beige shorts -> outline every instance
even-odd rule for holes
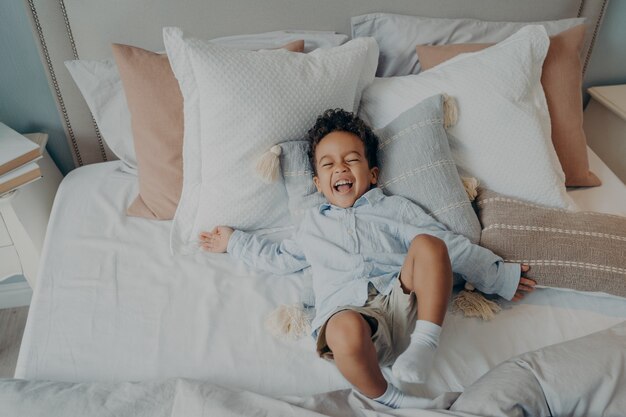
[[[399,275],[395,280],[391,292],[387,295],[382,295],[370,283],[368,300],[363,307],[343,306],[336,309],[331,316],[341,311],[350,310],[360,313],[368,323],[372,331],[371,339],[374,344],[377,353],[378,361],[381,366],[389,366],[394,362],[398,355],[402,353],[408,345],[410,340],[410,335],[415,327],[417,307],[417,302],[415,293],[405,294],[400,285]],[[333,354],[326,342],[325,331],[329,318],[322,326],[318,332],[317,345],[317,351],[320,357],[332,361]]]

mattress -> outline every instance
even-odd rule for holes
[[[588,148],[588,153],[590,168],[602,181],[602,186],[585,188],[587,187],[573,188],[568,190],[568,194],[574,199],[580,210],[589,211],[595,211],[599,212],[626,216],[626,186],[610,169],[592,150]]]
[[[298,340],[279,340],[267,332],[265,324],[266,315],[279,305],[299,302],[302,285],[302,273],[280,276],[257,272],[223,254],[198,253],[187,257],[172,256],[169,250],[170,222],[127,217],[125,210],[137,193],[136,177],[121,170],[121,164],[117,161],[90,165],[72,171],[64,180],[58,192],[52,212],[43,251],[37,286],[33,297],[15,374],[16,378],[73,381],[139,381],[178,377],[196,379],[231,388],[247,390],[270,396],[287,395],[306,396],[345,388],[349,386],[334,366],[316,357],[313,338],[307,336]],[[604,294],[541,288],[518,303],[503,302],[503,309],[494,320],[486,322],[450,313],[446,317],[432,375],[427,385],[407,388],[416,394],[433,395],[448,391],[460,391],[496,365],[512,356],[605,329],[626,319],[626,300]],[[603,181],[602,187],[569,191],[581,208],[626,215],[626,188],[591,151],[591,167]]]

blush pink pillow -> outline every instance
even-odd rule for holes
[[[131,116],[131,124],[137,161],[139,184],[139,194],[127,209],[127,215],[152,219],[165,220],[172,219],[181,196],[183,175],[182,158],[183,132],[183,98],[167,56],[128,45],[112,44],[114,57],[119,71]],[[302,52],[304,48],[304,40],[296,40],[285,45],[281,48],[294,52]]]
[[[582,83],[582,67],[580,59],[580,52],[584,42],[585,25],[579,25],[550,37],[550,45],[543,66],[541,81],[546,98],[552,126],[552,141],[566,177],[566,186],[597,186],[602,183],[597,176],[589,170],[586,141],[586,137],[583,130]],[[421,45],[416,47],[422,69],[427,70],[461,53],[475,52],[486,48],[494,44],[451,44],[435,46]]]

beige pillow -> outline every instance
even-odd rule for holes
[[[541,80],[546,97],[552,125],[552,140],[560,162],[566,177],[566,186],[597,186],[602,183],[597,176],[590,171],[587,154],[586,137],[583,130],[582,83],[582,66],[580,60],[580,51],[583,45],[586,25],[579,25],[550,37],[550,46],[544,62]],[[454,44],[434,46],[426,45],[417,46],[417,52],[422,69],[427,70],[461,53],[474,52],[484,49],[492,44]]]
[[[482,230],[480,245],[489,249],[509,262],[528,263],[531,267],[528,276],[537,280],[538,285],[560,287],[584,291],[598,291],[626,297],[626,217],[590,212],[573,212],[539,206],[499,195],[482,189],[477,199],[477,203]]]
[[[171,69],[167,56],[131,46],[114,44],[113,52],[123,85],[131,116],[131,124],[137,161],[139,181],[139,194],[127,210],[128,215],[164,220],[173,218],[182,190],[182,144],[183,122],[183,100],[178,84]]]
[[[162,220],[172,219],[178,204],[182,189],[183,100],[178,83],[171,68],[167,55],[156,53],[128,45],[113,44],[113,52],[123,85],[131,116],[131,124],[137,161],[139,182],[139,194],[126,211],[128,215]],[[304,40],[296,40],[281,47],[294,52],[302,52],[304,48]]]

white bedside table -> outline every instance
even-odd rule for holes
[[[62,179],[62,175],[45,149],[48,135],[41,133],[24,135],[44,148],[43,157],[37,161],[42,173],[42,179],[26,185],[0,199],[0,282],[14,275],[23,275],[32,289],[35,289],[40,255],[52,205],[56,191]]]
[[[626,84],[610,86],[593,87],[588,90],[592,98],[584,112],[584,128],[589,146],[609,167],[622,181],[626,184]]]

